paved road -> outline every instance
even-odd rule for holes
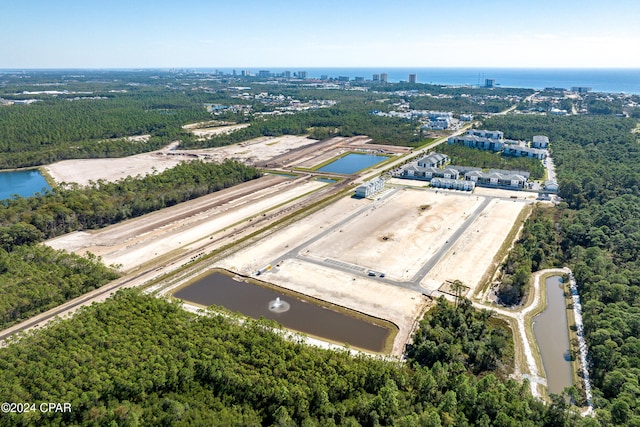
[[[365,211],[373,209],[384,200],[399,191],[396,189],[384,194],[372,204],[368,204],[334,225],[330,227],[299,245],[291,249],[283,255],[275,259],[271,263],[271,265],[276,265],[285,259],[297,258],[300,254],[300,252],[303,248],[308,246],[323,238],[328,234],[345,225],[365,212]]]
[[[287,259],[300,259],[310,263],[345,272],[353,275],[372,278],[369,274],[370,269],[365,267],[328,258],[320,260],[305,256],[300,251],[326,236],[337,229],[341,228],[368,210],[375,208],[377,203],[395,194],[398,190],[396,189],[383,195],[379,200],[360,209],[339,222],[290,250],[272,261],[270,265],[276,265]],[[485,199],[453,234],[447,241],[419,270],[410,281],[399,281],[384,277],[380,277],[378,271],[375,277],[377,281],[388,284],[423,293],[425,289],[421,287],[420,283],[431,270],[448,252],[495,197],[485,197]]]
[[[492,197],[487,197],[464,222],[462,226],[457,229],[447,241],[438,251],[434,256],[429,259],[414,276],[410,281],[420,288],[420,283],[430,271],[446,254],[455,244],[460,237],[466,232],[469,227],[479,216],[493,199]]]
[[[118,290],[124,288],[140,286],[165,274],[171,274],[172,271],[202,255],[232,244],[249,235],[270,229],[274,222],[288,215],[295,215],[296,211],[316,202],[320,199],[333,196],[337,192],[342,191],[351,184],[351,178],[334,185],[324,187],[307,195],[292,204],[287,203],[269,212],[264,216],[259,214],[247,219],[242,225],[229,230],[218,238],[201,240],[200,244],[193,242],[189,244],[193,249],[184,252],[178,253],[169,259],[163,259],[161,264],[150,262],[143,271],[131,272],[119,279],[64,303],[54,308],[25,320],[6,329],[0,331],[0,347],[6,345],[6,339],[20,332],[43,326],[57,317],[67,317],[80,307],[103,301]]]

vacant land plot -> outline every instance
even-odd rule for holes
[[[362,208],[371,205],[372,201],[364,199],[343,198],[314,214],[302,219],[294,224],[276,232],[266,237],[255,244],[243,249],[220,261],[217,266],[246,275],[251,275],[265,265],[280,261],[284,254],[308,241],[312,237],[325,230]]]
[[[210,156],[212,160],[220,161],[228,158],[250,163],[265,162],[294,150],[295,150],[318,143],[318,140],[308,138],[304,136],[285,135],[276,137],[262,137],[227,146],[207,149],[194,150],[195,152]]]
[[[250,124],[241,124],[221,126],[206,126],[209,124],[205,122],[206,123],[197,123],[183,126],[184,129],[190,131],[201,139],[205,139],[212,136],[217,135],[228,134],[235,131],[239,129],[245,128],[250,126]]]
[[[289,135],[278,137],[263,137],[223,147],[193,150],[177,150],[179,142],[174,142],[161,150],[120,158],[82,159],[61,161],[44,167],[49,175],[57,182],[77,183],[83,186],[99,180],[116,181],[131,176],[144,176],[155,171],[160,172],[173,167],[184,161],[190,161],[196,159],[221,162],[226,159],[233,159],[250,164],[268,161],[275,157],[281,156],[287,152],[317,143],[319,141],[301,136],[293,136]]]
[[[187,250],[191,244],[213,236],[217,233],[233,233],[233,227],[247,221],[252,217],[321,187],[327,184],[303,179],[295,180],[272,175],[268,175],[260,179],[209,195],[96,231],[78,232],[68,234],[48,241],[47,244],[57,249],[63,249],[80,254],[90,252],[101,257],[106,264],[120,265],[122,270],[129,270],[166,253],[176,250]]]
[[[163,150],[120,158],[81,159],[60,161],[46,166],[44,170],[58,183],[76,183],[82,185],[87,185],[92,181],[97,182],[98,180],[115,181],[129,177],[144,176],[155,171],[160,172],[174,167],[186,159],[176,156],[170,156],[164,155],[178,144],[174,143]]]
[[[385,272],[389,278],[401,281],[409,281],[418,271],[445,243],[453,233],[484,199],[440,192],[404,190],[376,204],[371,210],[359,216],[349,223],[333,231],[325,237],[308,247],[307,255],[322,258],[334,258],[371,269]]]
[[[498,199],[493,199],[490,203],[435,267],[430,271],[420,284],[430,290],[435,290],[447,280],[459,280],[473,291],[480,283],[483,276],[491,265],[493,260],[513,227],[517,226],[516,221],[522,210],[527,205],[523,202]]]
[[[457,192],[405,189],[391,192],[377,200],[345,198],[306,218],[272,234],[253,245],[217,262],[217,266],[251,276],[261,268],[270,265],[274,268],[260,275],[261,279],[292,290],[392,321],[401,328],[393,350],[398,352],[409,337],[415,320],[424,307],[422,291],[437,289],[445,280],[461,279],[468,287],[474,288],[490,265],[526,203],[521,200],[515,201]],[[386,274],[385,278],[367,276],[369,269]],[[429,270],[423,269],[431,263],[435,265]]]

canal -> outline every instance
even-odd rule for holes
[[[568,324],[566,310],[567,301],[565,297],[562,276],[553,276],[546,279],[546,292],[547,306],[545,310],[534,318],[534,323],[533,327],[535,336],[541,355],[546,375],[548,393],[562,394],[563,389],[573,385],[572,378],[572,370],[570,358],[570,347],[568,335]]]
[[[218,305],[252,318],[265,318],[275,320],[286,328],[341,344],[347,343],[351,346],[376,352],[384,352],[388,341],[392,336],[392,329],[365,320],[366,316],[349,315],[347,310],[338,311],[335,307],[321,305],[317,302],[268,288],[237,280],[225,274],[214,272],[206,275],[185,287],[173,293],[174,297],[203,306]]]

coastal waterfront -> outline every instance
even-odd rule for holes
[[[457,68],[434,68],[387,67],[381,66],[362,68],[306,68],[308,78],[318,79],[325,75],[329,78],[347,77],[352,80],[359,76],[367,80],[371,80],[374,74],[386,73],[388,83],[395,83],[409,80],[409,74],[416,74],[417,83],[444,85],[475,86],[484,84],[485,79],[493,79],[498,87],[542,89],[549,87],[562,88],[569,90],[573,87],[589,87],[595,92],[640,94],[640,69],[630,68],[510,68],[483,68],[479,67]],[[280,73],[292,70],[291,68],[266,68],[273,73]],[[232,73],[233,69],[217,69],[226,73]],[[259,67],[249,69],[256,74]],[[202,69],[202,71],[214,71],[214,69]]]

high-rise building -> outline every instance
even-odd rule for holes
[[[265,78],[272,76],[269,70],[259,70],[258,75],[258,77]]]
[[[415,84],[416,82],[416,76],[417,78],[416,74],[409,74],[409,83]]]
[[[484,87],[487,88],[493,88],[495,85],[495,79],[485,79],[485,83]]]
[[[308,75],[307,71],[298,71],[297,76],[301,79],[307,79]]]
[[[387,79],[388,79],[387,73],[381,73],[380,76],[380,81],[383,83],[387,83]]]
[[[378,74],[373,74],[373,80],[374,82],[378,82],[380,79],[380,75]]]

